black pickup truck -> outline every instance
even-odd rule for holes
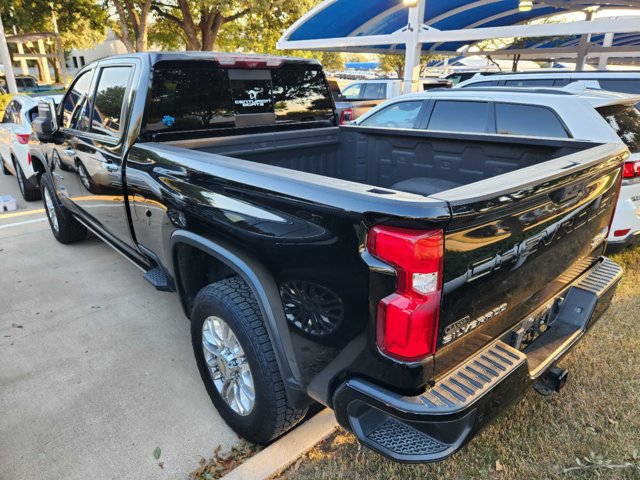
[[[147,53],[108,58],[82,68],[57,109],[43,101],[33,126],[40,144],[33,147],[34,165],[41,170],[42,193],[53,235],[63,244],[83,240],[88,228],[145,272],[143,276],[158,289],[176,292],[191,323],[194,352],[205,387],[224,419],[242,436],[257,443],[269,442],[296,424],[315,401],[334,409],[338,421],[370,448],[399,461],[420,462],[441,460],[456,451],[533,383],[543,392],[561,388],[567,374],[555,364],[584,334],[609,306],[622,271],[602,254],[621,181],[621,166],[628,153],[624,146],[571,139],[556,140],[335,125],[333,103],[320,65],[312,60],[210,53]]]

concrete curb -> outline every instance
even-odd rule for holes
[[[287,435],[249,459],[223,477],[224,480],[250,480],[269,479],[284,470],[304,454],[336,430],[338,426],[333,413],[330,409],[325,409]]]

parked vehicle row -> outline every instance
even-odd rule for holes
[[[0,124],[0,165],[4,174],[16,176],[20,191],[25,200],[31,201],[40,199],[39,171],[32,163],[32,157],[30,153],[29,141],[32,131],[31,123],[36,118],[38,109],[37,99],[24,95],[15,95],[6,107],[4,115]],[[51,97],[55,101],[59,101],[59,97]]]
[[[449,91],[427,92],[401,96],[367,113],[356,121],[357,125],[382,128],[404,128],[446,132],[463,132],[484,135],[510,135],[540,138],[569,138],[605,142],[621,142],[629,148],[631,155],[625,163],[622,188],[615,216],[609,234],[609,251],[615,252],[640,242],[640,113],[634,105],[640,102],[640,95],[629,95],[583,88],[579,85],[569,85],[563,89],[537,88],[477,87],[470,89],[454,89]],[[420,192],[420,185],[412,179],[410,188]]]
[[[473,91],[453,102],[440,90],[397,100],[366,116],[377,125],[356,124],[337,127],[333,102],[319,63],[310,60],[210,53],[144,53],[108,58],[82,68],[57,107],[51,102],[40,102],[31,154],[38,159],[41,190],[53,236],[65,245],[85,239],[88,228],[143,270],[148,281],[158,289],[176,292],[190,321],[194,352],[204,385],[223,418],[242,436],[257,443],[269,442],[296,424],[315,401],[333,409],[339,422],[371,449],[401,462],[439,461],[457,451],[531,385],[546,394],[563,387],[567,373],[556,364],[606,312],[622,272],[615,263],[603,256],[629,150],[594,108],[581,95],[538,93],[534,104],[525,93]],[[568,112],[575,108],[588,125],[574,124]],[[596,123],[603,131],[595,138],[588,136]]]

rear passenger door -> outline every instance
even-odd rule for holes
[[[432,131],[454,132],[467,133],[478,133],[483,134],[490,133],[494,133],[494,116],[491,101],[475,100],[435,100],[426,116],[422,128]]]

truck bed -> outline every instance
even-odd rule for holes
[[[597,145],[593,143],[551,139],[511,138],[502,136],[441,134],[408,130],[375,129],[352,126],[345,127],[202,139],[169,142],[168,145],[237,158],[308,173],[421,195],[431,195],[578,152]]]

